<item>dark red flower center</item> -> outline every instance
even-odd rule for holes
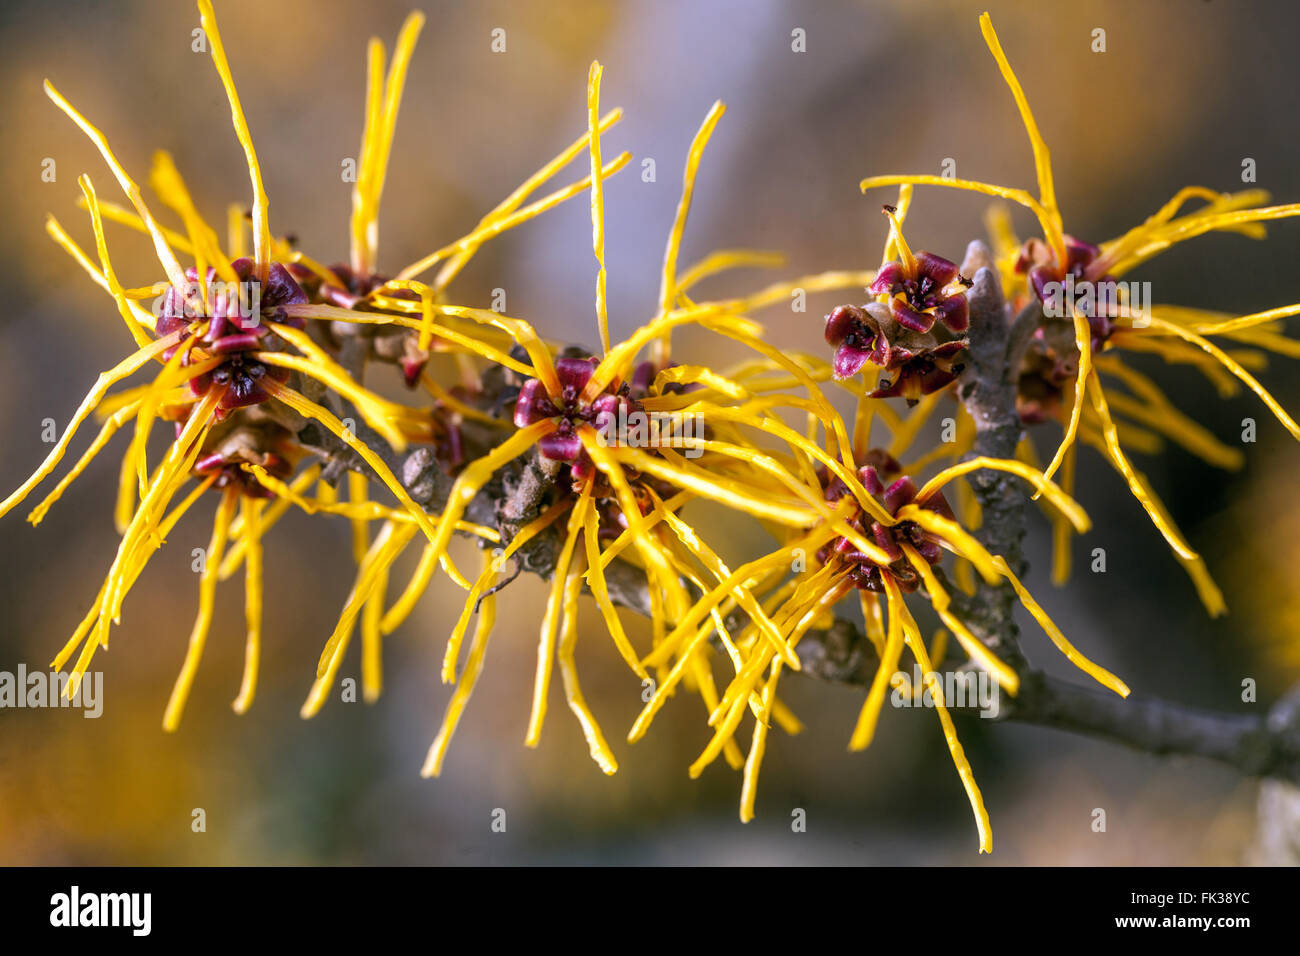
[[[906,520],[890,525],[875,520],[859,507],[848,520],[849,525],[873,540],[891,561],[883,565],[861,550],[846,537],[837,537],[819,551],[818,558],[823,564],[833,561],[844,562],[849,579],[859,589],[880,592],[886,589],[882,575],[888,574],[905,594],[914,591],[920,586],[921,578],[901,546],[908,545],[932,566],[942,559],[942,550],[937,540],[914,521]],[[917,489],[910,478],[901,474],[901,466],[883,450],[873,449],[866,455],[869,463],[859,468],[858,475],[868,493],[882,504],[889,515],[896,515],[904,505],[915,503]],[[822,469],[820,473],[827,501],[838,501],[851,492],[841,480]],[[950,518],[952,513],[942,493],[936,493],[918,506]]]

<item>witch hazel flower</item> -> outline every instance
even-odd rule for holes
[[[560,392],[551,396],[539,379],[529,379],[523,385],[516,403],[514,421],[516,427],[523,428],[548,419],[556,423],[556,429],[538,440],[538,452],[548,461],[569,464],[575,484],[584,482],[594,474],[595,468],[577,432],[584,424],[595,428],[598,433],[609,434],[611,422],[617,422],[621,407],[624,417],[640,408],[639,402],[629,397],[626,386],[604,392],[589,401],[582,395],[598,364],[594,357],[567,356],[556,359],[555,370]]]
[[[903,593],[912,593],[922,584],[922,578],[909,561],[902,545],[913,548],[929,565],[939,564],[943,553],[938,540],[914,521],[901,521],[889,527],[860,510],[849,521],[850,526],[869,535],[891,559],[890,564],[881,564],[855,546],[847,537],[836,538],[818,553],[823,565],[837,560],[847,565],[848,579],[860,590],[883,592],[886,586],[882,576],[888,575]],[[866,491],[881,503],[890,516],[895,516],[904,505],[914,504],[951,520],[955,517],[942,493],[937,491],[921,502],[916,501],[918,490],[910,477],[903,475],[901,465],[885,451],[873,448],[866,456],[868,462],[858,470],[858,477]],[[841,480],[832,477],[824,484],[827,501],[837,502],[851,493]]]
[[[968,283],[960,275],[958,266],[950,260],[927,252],[919,252],[910,263],[892,262],[883,266],[869,290],[874,294],[891,296],[889,307],[900,324],[921,332],[929,331],[937,319],[954,332],[965,331],[970,321],[965,289]]]
[[[187,286],[183,289],[168,287],[162,299],[154,330],[161,337],[188,326],[196,319],[211,319],[210,326],[203,338],[204,342],[220,346],[220,351],[234,351],[240,348],[254,348],[269,331],[268,323],[277,322],[305,328],[304,320],[287,315],[284,307],[307,303],[306,293],[285,267],[278,263],[269,263],[266,282],[259,282],[254,278],[255,264],[251,258],[241,257],[229,263],[238,282],[221,281],[215,268],[209,267],[205,273],[210,298],[206,309],[202,302],[198,272],[193,266],[186,269]]]
[[[886,262],[867,290],[879,299],[863,306],[839,305],[826,317],[825,340],[834,347],[833,374],[837,381],[853,377],[868,363],[894,373],[869,394],[869,398],[905,397],[909,404],[952,383],[963,368],[955,359],[969,343],[959,335],[969,326],[969,309],[965,289],[971,284],[952,261],[924,251],[913,254],[903,236],[894,206],[881,207],[891,222],[890,245],[897,250],[899,260]]]
[[[1088,320],[1092,333],[1092,349],[1094,353],[1101,350],[1115,330],[1115,320],[1118,315],[1118,304],[1113,293],[1115,277],[1108,273],[1110,263],[1103,255],[1100,247],[1064,234],[1066,260],[1063,266],[1047,244],[1036,238],[1028,239],[1021,249],[1015,265],[1016,272],[1027,275],[1029,285],[1035,295],[1047,308],[1049,316],[1061,317],[1068,314],[1065,308],[1067,295],[1070,300],[1070,311],[1077,309]],[[1074,294],[1074,289],[1088,289],[1086,296]]]
[[[903,397],[913,404],[922,396],[940,390],[955,380],[964,366],[956,360],[969,343],[964,337],[941,341],[934,331],[918,332],[899,323],[889,306],[875,301],[862,306],[839,305],[826,317],[825,340],[834,347],[833,374],[837,380],[852,378],[869,362],[892,374],[892,378],[884,380],[868,395],[872,398]]]
[[[1065,264],[1061,268],[1058,256],[1043,241],[1032,237],[1022,245],[1014,267],[1018,273],[1027,274],[1028,287],[1043,306],[1046,319],[1035,332],[1025,350],[1018,376],[1017,409],[1024,424],[1037,424],[1059,415],[1066,402],[1069,383],[1079,375],[1080,355],[1071,317],[1076,313],[1088,321],[1090,350],[1093,355],[1102,351],[1117,328],[1118,302],[1114,295],[1115,279],[1107,271],[1109,264],[1099,247],[1064,234]]]
[[[886,205],[881,210],[890,218],[900,259],[883,265],[868,291],[888,299],[889,308],[900,325],[919,332],[929,332],[937,320],[954,333],[962,332],[969,326],[969,309],[965,292],[972,282],[961,275],[958,265],[943,257],[922,250],[914,254],[907,245],[895,216],[896,207]]]
[[[833,357],[833,373],[836,380],[848,379],[855,375],[869,362],[883,368],[887,366],[892,355],[892,346],[888,337],[888,328],[897,325],[888,307],[877,303],[871,303],[865,306],[844,305],[836,307],[826,316],[825,339],[835,350]]]
[[[275,492],[261,483],[255,474],[243,466],[254,465],[262,469],[273,478],[283,481],[292,475],[296,455],[292,449],[292,436],[284,427],[271,422],[245,423],[240,422],[216,440],[209,440],[193,467],[194,474],[200,477],[215,476],[213,488],[237,488],[244,496],[261,499],[276,498]]]
[[[270,399],[263,380],[287,381],[288,370],[271,367],[249,355],[279,343],[270,326],[278,322],[302,330],[306,322],[287,314],[284,307],[307,303],[307,295],[291,275],[280,263],[270,263],[265,284],[254,280],[255,263],[245,256],[230,263],[238,282],[221,281],[215,268],[209,268],[206,275],[207,303],[205,307],[197,270],[193,267],[186,269],[186,288],[169,287],[163,296],[154,331],[161,337],[189,328],[196,320],[208,319],[208,328],[195,344],[213,355],[227,358],[215,368],[190,380],[190,390],[199,398],[215,387],[223,391],[214,411],[220,417],[238,408],[259,404]]]

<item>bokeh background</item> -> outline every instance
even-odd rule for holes
[[[223,864],[798,863],[1160,864],[1241,862],[1253,836],[1256,784],[1208,763],[1154,758],[1059,732],[958,720],[994,823],[995,855],[977,860],[975,828],[932,712],[888,709],[869,753],[845,751],[861,692],[789,678],[784,691],[808,728],[799,738],[773,734],[754,824],[737,821],[738,777],[720,762],[696,782],[684,770],[707,739],[699,703],[679,696],[641,744],[620,742],[639,705],[639,687],[603,638],[594,606],[584,603],[580,663],[586,692],[615,744],[622,770],[601,776],[558,698],[539,750],[522,747],[544,584],[521,578],[506,592],[485,672],[439,781],[417,775],[448,695],[436,669],[459,599],[442,581],[386,648],[386,694],[374,705],[334,701],[312,722],[297,717],[320,650],[352,581],[345,523],[289,517],[268,543],[267,649],[258,703],[243,719],[230,711],[242,664],[242,589],[227,585],[182,730],[165,736],[159,722],[188,634],[197,595],[189,549],[206,543],[211,509],[195,508],[141,581],[105,655],[105,714],[88,721],[72,710],[0,710],[0,863]],[[1141,221],[1183,184],[1238,189],[1243,157],[1280,202],[1300,198],[1294,119],[1296,7],[1280,2],[785,2],[421,3],[429,18],[410,72],[382,211],[381,266],[393,270],[471,229],[483,212],[584,129],[586,68],[594,57],[606,64],[603,104],[627,109],[604,146],[637,159],[606,185],[612,335],[622,337],[653,314],[662,252],[690,139],[715,97],[730,106],[704,159],[682,261],[739,245],[785,251],[785,275],[875,265],[884,235],[879,194],[862,198],[856,182],[872,172],[936,172],[952,157],[961,176],[1032,187],[1032,158],[1011,99],[980,37],[976,16],[987,5],[1052,149],[1068,230],[1098,241]],[[40,420],[66,421],[99,370],[113,365],[129,345],[111,303],[43,233],[52,210],[84,246],[92,242],[75,177],[89,171],[103,196],[120,199],[102,160],[40,91],[46,75],[107,134],[124,164],[143,183],[153,149],[170,149],[206,215],[220,224],[227,202],[248,199],[246,173],[211,57],[190,51],[198,13],[187,1],[8,2],[0,7],[4,300],[0,323],[0,488],[14,488],[44,456]],[[1119,481],[1092,453],[1081,455],[1080,494],[1097,527],[1075,550],[1106,547],[1109,569],[1054,590],[1047,579],[1046,525],[1034,519],[1028,584],[1081,648],[1144,692],[1229,711],[1265,706],[1298,678],[1300,513],[1295,504],[1296,446],[1259,403],[1222,400],[1189,370],[1146,365],[1190,414],[1231,442],[1248,415],[1260,423],[1243,472],[1225,475],[1176,450],[1141,463],[1228,593],[1231,615],[1208,621],[1181,571]],[[368,36],[391,42],[409,6],[400,0],[220,0],[217,10],[271,197],[271,225],[326,262],[346,257],[349,196],[339,165],[358,151]],[[0,526],[0,671],[46,664],[84,613],[117,545],[110,516],[117,464],[105,455],[36,530],[16,510]],[[453,289],[456,301],[484,307],[494,289],[553,338],[594,344],[593,261],[583,198],[486,246]],[[1158,300],[1247,312],[1292,301],[1300,224],[1278,223],[1265,244],[1234,236],[1204,237],[1145,266]],[[919,189],[908,229],[912,243],[956,258],[982,227],[979,197]],[[815,350],[831,295],[798,315],[779,308],[766,316],[773,343]],[[128,286],[158,278],[147,242],[113,227],[113,260]],[[1262,377],[1293,410],[1300,405],[1293,369],[1280,360]],[[713,535],[728,555],[759,547],[760,537],[722,524]],[[1034,662],[1064,673],[1047,639],[1029,627],[1025,645]],[[772,278],[751,271],[715,281],[709,292],[735,293]],[[687,335],[681,349],[725,364],[724,345]],[[1260,704],[1241,703],[1242,678],[1259,681]],[[1108,832],[1091,832],[1094,807],[1107,809]],[[507,832],[490,832],[493,808],[507,810]],[[791,833],[792,809],[807,811],[807,833]],[[506,29],[507,52],[490,51],[492,29]],[[191,832],[193,809],[206,810],[207,832]],[[1106,29],[1107,52],[1090,51],[1096,27]],[[791,51],[793,29],[806,30],[807,52]],[[644,157],[656,160],[656,182],[639,176]],[[56,181],[41,180],[44,158],[56,160]]]

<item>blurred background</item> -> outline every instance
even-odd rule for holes
[[[583,601],[579,661],[586,694],[612,741],[622,770],[603,777],[557,695],[540,749],[523,747],[544,582],[520,578],[505,592],[487,666],[438,781],[417,776],[449,694],[436,672],[460,599],[442,578],[385,650],[385,696],[375,705],[331,701],[314,721],[298,718],[319,654],[353,579],[346,523],[290,515],[268,541],[266,645],[258,702],[245,718],[231,713],[244,657],[241,584],[224,584],[205,658],[180,732],[165,736],[159,724],[197,604],[189,549],[207,543],[212,507],[198,507],[177,530],[132,595],[104,655],[104,716],[87,721],[75,710],[0,710],[0,863],[165,864],[509,864],[542,863],[1237,864],[1251,842],[1257,785],[1209,763],[1155,758],[1059,732],[959,719],[959,730],[993,819],[995,854],[977,859],[975,827],[932,711],[887,709],[868,753],[846,752],[862,692],[789,678],[783,692],[808,727],[798,738],[773,732],[753,824],[738,822],[739,778],[720,761],[695,782],[685,770],[708,738],[699,701],[679,694],[637,746],[621,740],[639,706],[639,684],[616,657],[592,604]],[[951,157],[959,176],[1033,188],[1033,160],[1012,100],[980,36],[976,17],[987,6],[1051,146],[1067,230],[1096,242],[1136,225],[1185,184],[1240,190],[1243,158],[1280,202],[1300,199],[1291,92],[1300,87],[1293,4],[1185,0],[1137,3],[786,2],[422,3],[429,19],[410,70],[381,216],[381,268],[391,272],[470,230],[486,210],[584,130],[587,64],[605,63],[603,107],[624,106],[627,118],[603,138],[607,159],[627,148],[636,160],[606,185],[611,335],[619,339],[654,314],[663,251],[689,142],[715,98],[729,104],[702,165],[682,263],[724,246],[784,251],[784,275],[876,266],[885,232],[878,193],[862,198],[856,183],[870,173],[936,172]],[[45,455],[41,419],[64,425],[99,371],[114,365],[130,345],[111,303],[42,231],[47,211],[93,250],[75,178],[89,171],[102,197],[122,200],[102,159],[40,90],[46,75],[107,135],[125,166],[143,184],[154,149],[169,149],[210,222],[250,192],[212,59],[190,49],[198,12],[176,0],[9,2],[0,7],[6,228],[0,236],[6,308],[0,318],[0,489],[15,488]],[[1076,576],[1065,590],[1048,582],[1047,525],[1034,515],[1027,583],[1079,647],[1141,692],[1231,712],[1266,706],[1299,677],[1297,446],[1256,400],[1223,401],[1192,371],[1140,362],[1190,414],[1232,444],[1248,415],[1260,424],[1241,473],[1220,473],[1176,449],[1139,461],[1226,591],[1231,615],[1209,621],[1177,564],[1117,477],[1092,452],[1081,453],[1079,493],[1097,528],[1075,546]],[[218,0],[217,12],[271,197],[270,222],[322,262],[346,258],[350,189],[339,168],[359,147],[368,36],[392,42],[409,6],[399,0]],[[118,466],[110,448],[36,530],[15,510],[0,526],[0,670],[45,666],[84,614],[117,546],[110,516]],[[594,263],[585,197],[487,245],[453,287],[454,302],[487,307],[493,289],[552,338],[594,345]],[[1300,223],[1280,222],[1265,243],[1216,235],[1173,250],[1129,278],[1151,280],[1157,301],[1247,312],[1292,302]],[[982,232],[980,197],[919,188],[908,225],[911,244],[955,258]],[[763,316],[777,345],[821,351],[821,316],[852,294],[816,297],[803,315],[778,308]],[[113,262],[127,286],[155,281],[160,269],[142,237],[110,225]],[[1279,359],[1261,378],[1291,410],[1300,406],[1294,370]],[[728,557],[761,547],[761,536],[719,525],[712,539]],[[1033,662],[1059,674],[1070,669],[1032,625],[1024,645]],[[750,271],[715,280],[702,294],[736,294],[778,277]],[[726,363],[718,341],[686,335],[678,349]],[[1108,573],[1088,573],[1090,548],[1107,549]],[[1260,703],[1240,701],[1245,677],[1259,682]],[[790,831],[794,808],[807,812],[807,833]],[[507,811],[506,833],[490,831],[493,809]],[[1096,807],[1107,809],[1107,833],[1090,829]],[[1092,53],[1094,29],[1106,30],[1106,53]],[[206,833],[190,829],[194,809],[206,811]],[[791,50],[794,29],[806,31],[806,53]],[[495,28],[505,30],[506,52],[491,51]],[[642,179],[642,159],[655,159],[655,181]],[[342,676],[357,676],[356,644]],[[581,159],[556,184],[584,175]]]

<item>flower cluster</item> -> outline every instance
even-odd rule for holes
[[[1033,151],[1039,190],[1037,197],[1020,188],[926,175],[874,176],[861,182],[863,191],[882,186],[932,185],[993,195],[1031,210],[1043,231],[1041,237],[1017,239],[1004,206],[990,210],[997,273],[1013,315],[1037,302],[1040,324],[1027,344],[1019,370],[1019,411],[1026,426],[1058,421],[1065,431],[1043,473],[1049,478],[1060,472],[1064,489],[1073,489],[1075,451],[1079,440],[1098,449],[1126,484],[1188,574],[1203,604],[1212,616],[1226,613],[1226,603],[1201,556],[1191,547],[1144,476],[1131,463],[1132,451],[1158,451],[1168,439],[1218,467],[1239,468],[1243,455],[1174,406],[1155,381],[1122,360],[1124,352],[1153,353],[1170,362],[1190,364],[1207,377],[1225,398],[1243,386],[1259,396],[1288,433],[1300,440],[1300,425],[1247,369],[1263,365],[1269,352],[1295,356],[1294,342],[1283,335],[1279,320],[1300,313],[1300,304],[1235,316],[1182,306],[1130,302],[1120,279],[1128,272],[1179,243],[1213,231],[1235,232],[1258,239],[1265,237],[1265,223],[1300,216],[1300,204],[1266,205],[1269,195],[1258,188],[1230,194],[1194,186],[1179,190],[1165,205],[1121,236],[1094,246],[1067,234],[1057,202],[1049,154],[1023,91],[985,13],[980,27],[1018,106]],[[1071,529],[1056,518],[1053,578],[1062,584],[1069,576]],[[1079,309],[1063,294],[1062,284],[1088,285],[1091,295]],[[1217,335],[1234,347],[1231,353],[1212,339]],[[1030,445],[1023,445],[1025,460],[1032,461]],[[1204,204],[1189,212],[1186,207],[1197,200]]]
[[[160,153],[149,180],[162,203],[184,222],[184,234],[163,227],[98,130],[47,82],[47,94],[94,142],[132,205],[113,208],[81,177],[98,263],[51,217],[48,232],[112,298],[137,349],[101,376],[42,465],[0,507],[3,516],[53,473],[92,414],[104,421],[98,437],[30,517],[36,523],[121,428],[135,426],[123,459],[116,511],[120,547],[84,619],[53,663],[72,670],[71,695],[170,529],[207,492],[218,497],[195,623],[162,723],[177,730],[213,623],[218,582],[245,571],[246,668],[234,709],[244,713],[254,700],[262,640],[263,538],[290,507],[350,522],[357,577],[315,665],[303,717],[323,708],[359,634],[361,682],[367,701],[381,694],[383,638],[404,624],[440,569],[466,593],[447,640],[441,676],[454,686],[423,774],[438,775],[479,674],[509,567],[539,571],[550,583],[539,629],[527,745],[539,743],[555,669],[593,760],[605,774],[618,770],[617,756],[581,691],[575,659],[581,596],[589,591],[608,637],[631,674],[655,687],[627,736],[638,741],[681,687],[699,696],[711,738],[689,771],[695,777],[719,757],[742,773],[741,818],[751,819],[770,728],[801,728],[776,691],[783,672],[802,670],[799,643],[829,625],[840,602],[855,596],[877,663],[849,746],[870,744],[887,689],[906,652],[926,674],[949,663],[928,648],[914,609],[923,601],[969,661],[1014,695],[1021,679],[957,614],[949,587],[1010,586],[1055,645],[1080,669],[1120,696],[1128,687],[1073,647],[1019,581],[1009,561],[981,543],[972,472],[999,471],[1024,481],[1054,521],[1058,578],[1072,537],[1090,524],[1071,494],[1076,440],[1099,447],[1144,506],[1215,613],[1223,598],[1124,449],[1136,434],[1170,438],[1227,467],[1239,462],[1221,442],[1173,408],[1154,384],[1117,359],[1120,349],[1148,350],[1251,388],[1298,438],[1300,428],[1245,369],[1208,336],[1275,351],[1293,349],[1274,324],[1300,305],[1237,318],[1158,306],[1140,327],[1123,300],[1092,315],[1040,316],[1018,366],[1022,423],[1060,422],[1065,432],[1051,463],[971,455],[977,423],[954,401],[951,439],[912,453],[929,415],[957,395],[972,328],[969,264],[910,250],[902,230],[914,184],[998,194],[1035,211],[1044,235],[1022,244],[996,210],[992,268],[1012,314],[1040,308],[1053,281],[1109,281],[1175,242],[1214,229],[1246,230],[1300,212],[1300,206],[1263,207],[1260,195],[1187,190],[1129,234],[1095,248],[1067,237],[1056,206],[1046,150],[986,15],[980,25],[1021,109],[1034,147],[1041,193],[931,176],[876,176],[861,187],[900,186],[880,270],[807,275],[733,299],[696,299],[696,285],[726,268],[772,264],[770,253],[722,251],[679,271],[679,254],[701,156],[725,107],[715,103],[691,143],[653,314],[626,338],[611,341],[606,293],[604,181],[629,163],[629,153],[604,161],[601,138],[622,113],[600,114],[601,65],[588,74],[585,132],[482,218],[474,230],[398,271],[378,271],[378,210],[405,77],[424,18],[414,13],[403,27],[385,77],[383,44],[373,41],[348,263],[326,267],[271,230],[260,169],[209,0],[197,4],[253,183],[250,253],[242,214],[220,244],[168,156]],[[555,348],[525,319],[452,301],[450,283],[485,242],[585,193],[592,212],[598,348]],[[825,320],[831,360],[774,348],[751,315],[800,291],[838,293],[857,287],[875,300],[833,309]],[[773,535],[771,550],[732,568],[690,521],[694,501],[707,501]],[[105,217],[151,234],[164,279],[133,289],[121,284],[106,251]],[[947,743],[976,815],[981,851],[992,848],[988,815],[937,684],[930,685]],[[673,333],[689,326],[726,344],[731,363],[674,361]],[[611,428],[634,414],[701,423],[689,430],[669,424],[658,442],[606,441]],[[397,368],[410,403],[389,401],[362,379],[372,364]],[[581,155],[591,172],[537,200],[530,196]],[[647,613],[651,633],[640,647],[623,629],[619,605]],[[148,439],[157,422],[171,422],[175,435],[161,461],[149,462]],[[478,543],[478,574],[463,574],[452,544],[458,536]],[[398,559],[412,546],[421,550],[413,573],[391,600]],[[393,501],[370,500],[368,479],[377,478]],[[747,755],[736,740],[747,718],[754,726]],[[835,400],[858,399],[848,420]],[[139,303],[160,296],[157,316]],[[1122,435],[1111,408],[1131,422]],[[1180,216],[1193,197],[1208,204]]]
[[[851,379],[869,363],[892,376],[869,393],[870,398],[903,397],[911,404],[952,384],[963,369],[958,358],[968,344],[960,335],[969,327],[969,306],[965,290],[972,284],[952,261],[923,250],[913,254],[903,235],[901,221],[906,214],[904,207],[885,205],[882,210],[891,221],[891,235],[886,244],[886,261],[866,290],[878,299],[861,307],[849,305],[836,307],[826,318],[825,339],[834,349],[833,369],[836,380]],[[898,252],[899,260],[888,260],[890,252]]]

